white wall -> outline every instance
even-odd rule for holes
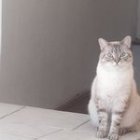
[[[99,49],[97,43],[97,38],[102,36],[109,40],[118,40],[128,34],[133,35],[135,34],[136,22],[136,0],[119,0],[115,1],[109,0],[3,0],[3,10],[2,43],[2,66],[1,74],[0,101],[12,103],[24,104],[42,107],[54,108],[68,100],[77,94],[85,91],[89,89],[93,77],[95,73],[95,69],[97,61]]]

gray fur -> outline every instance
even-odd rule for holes
[[[113,63],[114,62],[117,64],[129,61],[132,59],[132,54],[130,50],[130,49],[120,42],[116,43],[108,43],[108,45],[101,51],[100,58],[104,63],[107,62]]]

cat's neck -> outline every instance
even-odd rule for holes
[[[117,65],[113,65],[109,64],[111,65],[101,64],[99,61],[97,68],[97,75],[101,74],[102,73],[112,73],[116,74],[114,73],[118,74],[122,74],[122,75],[127,73],[131,75],[132,77],[134,73],[133,66],[132,64],[128,64],[127,66],[127,64],[122,66]]]

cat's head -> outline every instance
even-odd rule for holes
[[[125,65],[132,64],[133,60],[133,56],[131,50],[130,51],[131,45],[131,38],[130,36],[126,36],[122,41],[115,41],[109,42],[102,38],[99,38],[98,40],[100,47],[101,51],[99,60],[101,64],[116,66],[121,66]]]

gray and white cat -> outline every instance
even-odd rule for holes
[[[118,41],[108,42],[105,40],[101,38],[98,39],[101,50],[97,67],[97,74],[94,80],[93,81],[91,91],[91,96],[88,107],[89,113],[94,126],[98,127],[97,132],[97,137],[100,138],[108,137],[109,140],[117,140],[119,139],[119,135],[135,130],[140,119],[140,97],[138,94],[135,81],[134,78],[133,61],[133,57],[132,53],[130,49],[131,45],[131,38],[130,36],[126,36],[122,41]]]

